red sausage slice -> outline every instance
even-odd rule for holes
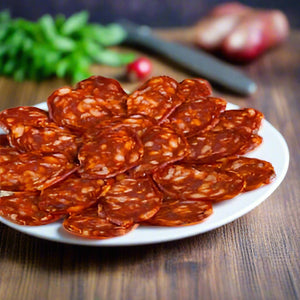
[[[0,146],[0,163],[2,163],[6,161],[11,161],[15,159],[19,154],[20,156],[20,152],[19,152],[14,148],[9,147],[5,146]],[[2,176],[1,179],[2,181]]]
[[[123,89],[118,81],[114,79],[101,76],[92,76],[86,80],[80,81],[77,85],[77,90],[83,90],[94,97],[98,102],[102,101],[104,105],[113,115],[118,116],[126,116],[126,102],[128,95]]]
[[[193,79],[186,79],[179,83],[179,85],[177,91],[181,98],[184,98],[186,102],[192,102],[196,101],[200,98],[207,97],[212,95],[212,89],[210,85],[206,80],[199,78],[195,78]]]
[[[0,197],[0,215],[6,219],[14,223],[21,225],[29,225],[33,226],[44,225],[54,222],[64,217],[64,215],[60,214],[54,215],[39,209],[39,206],[38,206],[40,198],[39,193],[35,192],[17,192],[12,195]]]
[[[25,126],[21,125],[12,129],[9,136],[10,144],[20,151],[25,152],[37,151],[41,153],[64,153],[72,158],[76,157],[78,145],[77,144],[77,136],[73,134],[68,130],[64,128],[59,127],[54,124],[49,127],[41,127]]]
[[[143,154],[143,147],[140,140],[136,134],[136,133],[126,126],[116,126],[104,129],[95,139],[90,141],[83,145],[79,152],[78,158],[80,162],[80,167],[79,172],[81,177],[93,179],[100,178],[110,178],[116,175],[124,172],[137,165],[139,162]]]
[[[127,107],[128,115],[133,115],[138,114],[147,116],[155,120],[159,124],[163,122],[184,100],[183,98],[178,97],[177,93],[177,89],[178,83],[173,79],[164,75],[159,77],[154,77],[150,79],[128,97],[127,102]]]
[[[160,208],[162,200],[162,196],[155,186],[150,178],[135,179],[133,178],[126,178],[116,182],[111,188],[105,196],[106,197],[101,198],[101,204],[108,220],[118,225],[128,225],[146,220],[152,217]]]
[[[82,132],[93,127],[102,121],[109,118],[115,114],[119,116],[125,116],[126,112],[125,107],[125,100],[127,96],[120,86],[115,80],[106,78],[99,76],[93,76],[87,80],[78,84],[77,89],[72,89],[68,87],[61,88],[57,90],[49,97],[47,102],[51,119],[55,121],[58,125]]]
[[[133,115],[129,117],[119,117],[115,116],[98,124],[93,128],[92,128],[86,132],[84,137],[86,141],[87,140],[95,139],[97,135],[99,135],[104,129],[113,127],[118,126],[125,126],[129,128],[133,131],[140,137],[142,136],[149,127],[153,126],[155,122],[149,118],[146,117],[141,115]]]
[[[216,132],[228,129],[233,129],[244,130],[248,133],[256,134],[259,130],[262,120],[264,117],[262,113],[252,108],[243,108],[245,109],[233,110],[228,110],[223,112],[219,117],[219,121],[217,125],[212,129]]]
[[[0,147],[9,147],[9,144],[8,135],[4,134],[0,134]]]
[[[238,158],[224,159],[221,169],[227,170],[235,172],[239,175],[245,180],[246,184],[244,191],[248,191],[256,189],[263,185],[271,183],[275,179],[276,175],[272,164],[266,161],[254,158],[240,157]]]
[[[45,111],[35,107],[21,106],[22,107],[10,108],[0,112],[0,127],[8,133],[15,127],[32,126],[45,126],[50,122],[48,117],[48,113]]]
[[[48,188],[43,190],[41,194],[41,200],[39,203],[39,207],[43,210],[55,214],[79,212],[97,203],[99,196],[110,188],[106,186],[104,180],[101,179],[95,180],[84,179],[79,177],[76,175],[71,175],[64,180]]]
[[[153,126],[148,129],[142,137],[142,143],[144,147],[144,154],[140,163],[133,171],[136,176],[143,176],[144,174],[148,174],[159,168],[161,168],[168,164],[181,160],[187,155],[188,151],[188,145],[186,139],[175,132],[172,127],[162,126]]]
[[[98,212],[96,207],[91,207],[79,213],[71,214],[63,223],[63,227],[70,233],[82,237],[92,239],[104,239],[111,238],[124,235],[128,233],[138,227],[138,224],[134,224],[129,226],[122,226],[114,224],[110,222],[104,217],[99,216]]]
[[[235,173],[223,171],[217,168],[203,165],[196,168],[178,165],[170,165],[161,170],[157,171],[153,176],[154,181],[158,184],[159,188],[167,195],[176,199],[180,198],[186,200],[199,200],[220,201],[233,198],[239,194],[244,189],[244,180]]]
[[[70,174],[76,171],[77,167],[73,164],[69,162],[68,158],[64,154],[58,153],[50,155],[44,155],[37,153],[32,153],[27,153],[11,157],[8,161],[0,162],[0,174],[1,178],[0,185],[0,189],[11,191],[30,191],[41,190],[46,188],[65,178]]]
[[[253,150],[257,147],[262,143],[262,138],[255,134],[249,134],[244,131],[231,129],[233,130],[226,130],[215,132],[210,131],[199,135],[188,138],[188,143],[190,147],[190,153],[185,157],[183,161],[187,163],[210,164],[221,158],[236,155],[242,155],[249,152]]]
[[[197,224],[203,221],[213,213],[213,210],[211,202],[205,201],[177,200],[179,199],[166,198],[168,199],[164,200],[160,209],[153,217],[145,222],[146,225],[167,226],[179,226],[192,225]]]
[[[187,101],[182,104],[173,112],[169,118],[172,125],[176,130],[182,133],[187,136],[192,136],[201,132],[207,131],[213,128],[217,124],[220,113],[224,111],[226,107],[226,103],[223,99],[210,97],[205,98],[200,96],[192,101]]]

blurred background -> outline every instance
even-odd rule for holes
[[[90,11],[90,20],[94,22],[99,22],[105,24],[116,21],[121,18],[127,18],[138,23],[149,25],[155,27],[167,27],[188,26],[192,25],[211,10],[210,9],[218,4],[228,2],[224,0],[212,0],[208,1],[194,0],[113,0],[106,1],[96,0],[21,0],[0,0],[0,10],[5,9],[9,9],[13,17],[23,17],[30,20],[36,20],[44,14],[47,13],[54,15],[62,13],[68,16],[76,12],[84,9]],[[239,2],[250,6],[268,9],[280,9],[288,16],[291,26],[299,28],[300,24],[299,11],[300,13],[300,0],[248,0]]]

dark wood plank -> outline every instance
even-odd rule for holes
[[[215,88],[215,94],[220,95],[228,101],[244,106],[254,107],[262,111],[266,117],[285,137],[290,148],[291,162],[287,176],[279,188],[261,205],[243,217],[229,224],[211,232],[186,239],[162,244],[134,247],[102,248],[73,246],[50,242],[21,234],[0,223],[0,299],[12,300],[25,299],[97,299],[146,300],[181,299],[244,299],[248,300],[257,299],[300,299],[299,253],[300,229],[299,223],[300,167],[299,151],[300,121],[299,81],[300,77],[300,32],[293,32],[289,41],[283,46],[270,52],[251,65],[242,68],[257,81],[259,89],[256,94],[248,98],[243,98]],[[56,79],[38,83],[29,82],[17,83],[5,78],[0,78],[0,86],[1,94],[0,109],[20,105],[30,105],[46,100],[52,90],[67,83]],[[180,80],[191,75],[166,63],[162,59],[149,54],[154,63],[154,75],[166,74]],[[189,43],[190,31],[180,29],[159,33],[169,38]],[[95,67],[96,72],[105,76],[120,76],[125,70],[100,67]],[[132,90],[137,84],[123,83],[128,90]]]

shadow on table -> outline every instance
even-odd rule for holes
[[[30,267],[50,272],[62,271],[64,273],[74,273],[75,271],[86,272],[92,269],[105,270],[111,271],[137,267],[142,268],[144,277],[163,265],[166,272],[171,272],[174,267],[178,269],[182,263],[191,263],[188,258],[190,257],[192,252],[199,252],[209,250],[223,239],[217,236],[224,235],[222,228],[200,235],[175,241],[158,244],[138,246],[118,247],[90,247],[64,244],[38,239],[15,231],[7,227],[2,229],[3,234],[1,238],[2,242],[1,256],[0,261],[10,260],[17,264],[24,265],[30,265]]]

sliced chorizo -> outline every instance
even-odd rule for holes
[[[186,79],[180,82],[177,89],[177,93],[179,94],[181,98],[185,99],[185,101],[189,102],[193,102],[198,100],[200,98],[207,97],[212,95],[212,89],[210,85],[206,80],[199,78],[195,78],[193,79]]]
[[[131,115],[130,117],[124,118],[121,122],[124,126],[128,126],[129,127],[140,137],[142,137],[147,130],[149,128],[153,126],[154,122],[153,120],[147,117],[140,115]]]
[[[72,174],[64,180],[59,182],[52,186],[45,189],[41,192],[41,199],[39,203],[40,209],[55,214],[79,212],[97,203],[99,196],[105,193],[109,188],[106,184],[102,179],[93,180],[81,178],[75,174]]]
[[[0,147],[8,147],[10,146],[8,138],[8,135],[4,134],[0,134]]]
[[[98,101],[103,101],[105,107],[115,116],[126,116],[126,102],[128,95],[123,89],[118,81],[114,79],[101,76],[92,76],[80,82],[77,85],[77,90],[82,90],[91,95]]]
[[[236,155],[242,155],[249,152],[253,150],[257,147],[262,143],[262,139],[259,135],[253,134],[249,134],[244,131],[234,129],[230,130],[225,130],[217,132],[209,131],[205,133],[188,138],[187,140],[190,147],[190,153],[182,160],[186,163],[198,163],[207,164],[214,163],[218,159],[225,157]]]
[[[169,165],[153,174],[153,178],[163,192],[167,195],[174,198],[180,198],[186,200],[199,200],[220,201],[233,198],[239,194],[244,189],[244,180],[234,172],[223,171],[217,168],[203,165],[196,168],[187,166],[177,165]]]
[[[262,186],[270,183],[274,180],[276,176],[274,168],[271,163],[266,161],[255,158],[241,157],[236,158],[232,158],[224,159],[221,166],[222,169],[231,171],[235,172],[239,175],[244,179],[246,183],[244,191],[248,191],[256,189]]]
[[[182,104],[170,115],[169,119],[173,127],[178,131],[182,133],[187,136],[192,136],[201,132],[207,131],[213,128],[219,121],[218,116],[224,111],[226,107],[226,103],[223,99],[219,98],[209,97],[202,97],[200,96],[192,101],[187,101]]]
[[[105,108],[103,101],[98,101],[91,96],[87,94],[82,90],[73,90],[68,87],[64,87],[57,90],[51,94],[47,101],[49,112],[50,117],[54,122],[60,126],[68,128],[79,132],[83,132],[99,123],[101,120],[106,119],[111,117],[111,114],[109,110]]]
[[[233,129],[244,130],[250,134],[257,134],[260,128],[264,115],[259,111],[252,108],[243,108],[245,109],[227,110],[220,114],[218,123],[213,129],[214,132],[221,131],[228,129]]]
[[[0,163],[0,174],[1,178],[0,185],[0,189],[11,191],[32,191],[44,189],[65,178],[70,174],[76,171],[77,167],[73,164],[69,162],[68,158],[64,154],[60,153],[45,155],[38,153],[29,152],[14,156],[9,160]]]
[[[25,152],[37,151],[41,153],[64,153],[71,157],[76,157],[77,153],[78,144],[78,140],[77,136],[71,133],[68,129],[59,127],[55,125],[41,127],[20,125],[18,127],[14,127],[11,131],[9,136],[10,144],[20,151]]]
[[[17,149],[10,147],[4,146],[0,146],[0,163],[7,161],[11,161],[15,159],[17,156],[21,154]],[[2,181],[2,176],[1,179]]]
[[[140,137],[142,136],[149,127],[153,126],[155,122],[149,118],[141,115],[133,115],[129,117],[119,117],[115,116],[110,119],[102,121],[93,128],[92,128],[86,132],[85,132],[84,136],[85,140],[88,140],[93,139],[102,131],[108,127],[109,128],[116,126],[124,126],[128,127],[133,131]]]
[[[0,197],[0,215],[4,218],[14,223],[21,225],[27,225],[34,226],[45,225],[56,221],[64,217],[63,213],[54,215],[48,212],[46,212],[40,209],[39,208],[40,195],[36,192],[16,192],[11,195]]]
[[[82,146],[79,152],[78,157],[80,164],[79,172],[81,177],[93,179],[100,178],[110,178],[116,175],[124,172],[137,165],[143,156],[143,146],[139,138],[136,133],[126,126],[113,126],[115,127],[105,129],[93,140],[89,141]]]
[[[154,216],[146,221],[144,225],[167,226],[179,226],[192,225],[197,224],[203,221],[211,215],[213,211],[212,203],[208,201],[201,201],[183,200],[176,198],[168,198],[164,200],[160,209]]]
[[[174,129],[168,126],[158,126],[158,125],[149,128],[141,138],[144,149],[144,154],[139,164],[132,172],[137,176],[141,176],[144,174],[148,174],[152,172],[158,168],[161,168],[170,163],[182,160],[186,156],[188,152],[188,145],[186,139],[182,136],[174,131]]]
[[[125,178],[112,185],[112,187],[104,197],[100,199],[100,204],[103,208],[103,210],[108,220],[118,225],[128,225],[146,220],[152,217],[160,208],[162,200],[162,194],[158,191],[151,178]]]
[[[99,216],[98,212],[97,207],[90,207],[81,212],[77,213],[73,213],[66,218],[63,223],[63,227],[70,233],[82,237],[92,239],[104,239],[116,237],[124,235],[128,233],[138,227],[138,224],[133,224],[129,226],[123,226],[114,224],[108,221],[105,216]]]
[[[115,80],[106,78],[99,76],[94,76],[78,84],[77,89],[72,89],[68,87],[64,87],[57,90],[48,98],[47,102],[51,119],[55,121],[58,125],[82,132],[90,128],[92,128],[103,120],[111,118],[113,115],[122,116],[126,116],[126,109],[125,104],[127,95]]]
[[[48,113],[41,109],[35,107],[25,106],[19,106],[21,107],[10,108],[0,112],[0,126],[7,134],[15,127],[27,125],[25,126],[43,126],[49,123]]]
[[[140,115],[144,115],[153,119],[159,124],[163,122],[184,100],[177,95],[177,91],[178,83],[173,79],[167,76],[160,76],[151,78],[138,89],[131,94],[129,96],[127,100],[127,111],[129,116],[138,114]]]

